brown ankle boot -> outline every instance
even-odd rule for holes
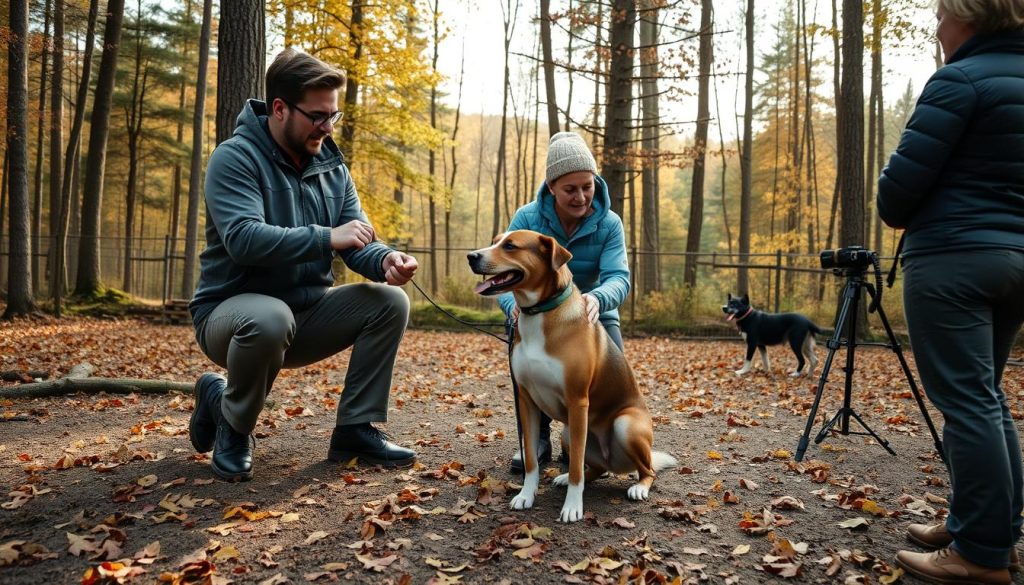
[[[954,550],[947,547],[928,553],[920,553],[900,550],[896,556],[896,563],[906,571],[926,581],[945,584],[954,584],[965,583],[991,585],[1009,585],[1012,579],[1007,568],[999,569],[978,565],[964,558]]]
[[[944,523],[931,525],[925,524],[912,524],[908,526],[907,533],[908,540],[922,547],[929,549],[935,549],[944,548],[950,545],[953,541],[952,535],[948,531]]]
[[[944,548],[950,545],[953,540],[944,523],[931,525],[923,524],[912,524],[908,526],[907,533],[908,540],[924,548],[932,550],[937,549]],[[1014,547],[1010,552],[1008,569],[1012,572],[1021,572],[1022,568],[1017,550]]]

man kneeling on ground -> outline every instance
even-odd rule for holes
[[[345,83],[345,74],[308,55],[288,49],[277,56],[266,72],[266,101],[249,100],[238,117],[233,136],[216,147],[209,161],[205,184],[207,245],[201,256],[201,275],[190,309],[199,346],[212,361],[227,370],[227,378],[205,373],[197,382],[189,438],[198,452],[212,451],[213,473],[229,482],[252,478],[251,435],[280,368],[303,367],[353,347],[327,456],[332,461],[358,460],[388,466],[412,465],[416,452],[396,445],[370,423],[385,422],[394,362],[408,321],[409,300],[399,286],[409,281],[418,267],[416,259],[379,242],[362,209],[352,178],[330,133],[343,114],[337,109],[339,90]],[[375,282],[333,286],[332,260],[337,254],[352,270]]]

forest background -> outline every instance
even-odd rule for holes
[[[210,151],[230,133],[245,98],[262,96],[265,65],[284,46],[302,49],[348,72],[341,100],[345,118],[334,130],[371,219],[383,239],[418,256],[422,267],[416,280],[425,291],[449,304],[486,310],[493,306],[475,297],[463,254],[484,245],[507,225],[516,208],[532,200],[542,179],[547,137],[560,129],[580,132],[591,145],[625,227],[634,283],[626,322],[654,327],[712,324],[726,292],[748,292],[762,308],[802,310],[827,323],[841,282],[819,268],[819,250],[859,244],[891,257],[899,235],[879,222],[873,204],[877,176],[895,146],[923,83],[940,62],[928,0],[800,0],[788,2],[688,0],[398,0],[376,4],[360,0],[2,0],[2,121],[6,134],[0,202],[0,288],[6,292],[6,317],[42,308],[59,313],[68,303],[123,297],[167,303],[190,298],[203,241],[202,176]],[[900,302],[888,302],[889,314],[901,321]]]

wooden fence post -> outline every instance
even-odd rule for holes
[[[780,248],[776,252],[775,279],[775,289],[774,312],[778,313],[780,309],[780,290],[782,262],[782,252]]]

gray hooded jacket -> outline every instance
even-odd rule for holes
[[[263,101],[249,100],[237,119],[233,136],[216,147],[209,161],[205,183],[206,213],[206,247],[200,256],[201,272],[198,286],[190,305],[193,322],[198,326],[221,301],[245,293],[257,293],[282,299],[295,311],[306,309],[319,300],[334,283],[332,264],[334,253],[330,245],[330,229],[356,219],[368,222],[342,154],[329,135],[325,138],[320,152],[300,171],[287,161],[269,133],[266,106]],[[373,281],[384,281],[383,260],[392,249],[379,242],[374,242],[359,250],[352,248],[337,253],[349,268]]]

